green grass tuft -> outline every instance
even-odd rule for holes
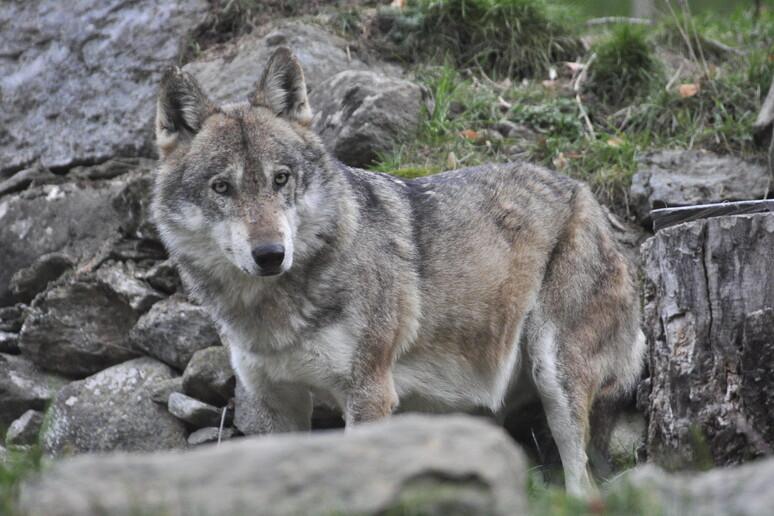
[[[457,67],[479,69],[495,78],[545,76],[550,66],[558,61],[573,60],[583,53],[582,45],[569,24],[540,0],[420,0],[402,11],[383,11],[382,15],[393,55],[409,60],[418,56],[437,61],[451,58]]]
[[[42,453],[40,447],[36,446],[21,448],[10,448],[5,461],[0,461],[0,514],[10,516],[18,514],[16,507],[16,499],[18,495],[18,490],[20,482],[29,475],[39,470],[41,466]]]
[[[609,37],[595,45],[592,50],[596,55],[596,59],[590,66],[588,88],[601,101],[612,106],[619,106],[633,101],[639,97],[647,96],[661,74],[661,70],[645,31],[640,27],[625,25],[615,28]]]

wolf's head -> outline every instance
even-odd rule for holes
[[[248,102],[218,106],[210,101],[192,76],[178,69],[168,70],[163,77],[157,102],[156,135],[161,161],[152,210],[163,239],[171,253],[208,269],[230,264],[249,275],[262,276],[278,275],[290,269],[300,250],[297,238],[299,215],[318,209],[322,185],[321,170],[329,166],[329,161],[318,138],[308,128],[311,118],[303,72],[298,62],[288,49],[280,48],[274,53]]]

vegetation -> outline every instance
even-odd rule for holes
[[[590,65],[589,81],[588,88],[599,100],[612,106],[619,106],[647,95],[658,78],[660,70],[659,65],[643,28],[637,26],[623,25],[615,28],[609,37],[596,44],[592,49],[595,59]]]
[[[569,68],[557,58],[545,53],[538,60],[528,60],[537,54],[521,48],[519,55],[507,53],[506,38],[492,36],[491,19],[475,10],[465,10],[465,22],[432,29],[447,39],[444,65],[437,65],[437,57],[427,57],[414,65],[415,77],[434,93],[436,107],[429,112],[416,138],[385,157],[374,168],[410,177],[455,167],[528,158],[588,182],[601,200],[623,215],[628,212],[628,189],[640,154],[660,148],[700,148],[755,159],[764,155],[752,140],[751,127],[774,75],[774,12],[763,9],[756,21],[751,10],[740,10],[725,17],[693,16],[682,12],[667,16],[648,32],[628,26],[612,28],[608,33],[588,35],[596,39],[589,52]],[[467,9],[469,2],[424,2],[400,15],[402,21],[390,23],[388,32],[405,36],[428,26],[416,9],[425,9],[424,16],[434,9]],[[553,11],[541,3],[489,0],[479,3],[501,13],[528,5],[549,17]],[[472,33],[486,34],[498,43],[491,54],[469,53],[463,41],[476,41]],[[683,47],[672,45],[664,35],[676,31],[685,42]],[[586,80],[579,80],[579,70],[595,52],[597,56],[587,65]],[[532,81],[514,81],[525,70],[533,73]],[[510,65],[510,58],[527,60],[523,66]],[[516,124],[517,131],[502,131],[505,123]],[[709,48],[726,49],[711,55]],[[510,16],[522,16],[515,9]]]
[[[8,449],[8,454],[5,460],[0,459],[0,514],[10,516],[17,514],[15,507],[15,500],[18,493],[19,484],[22,479],[34,472],[40,469],[42,453],[39,446],[31,446],[33,447],[15,448]]]

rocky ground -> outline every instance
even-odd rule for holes
[[[395,59],[395,33],[406,20],[372,2],[310,2],[294,9],[284,2],[268,2],[252,10],[233,2],[80,0],[66,4],[43,0],[0,5],[0,268],[0,426],[6,443],[0,447],[0,510],[34,514],[189,514],[187,507],[207,514],[394,513],[517,514],[530,505],[535,513],[594,511],[594,507],[560,497],[528,468],[529,462],[556,465],[556,455],[538,408],[506,418],[506,429],[527,452],[488,422],[467,417],[405,416],[352,433],[240,439],[253,433],[249,399],[237,383],[218,333],[205,311],[189,300],[147,213],[155,158],[151,132],[157,83],[164,66],[176,62],[195,75],[216,102],[246,97],[271,52],[280,45],[292,48],[304,68],[317,131],[333,154],[344,163],[411,176],[478,162],[531,158],[589,180],[611,208],[610,220],[623,247],[642,268],[645,330],[650,344],[648,370],[634,399],[607,412],[611,430],[596,436],[594,463],[603,479],[646,461],[606,486],[601,510],[719,513],[760,514],[774,503],[766,485],[774,480],[774,396],[774,286],[770,273],[774,251],[774,215],[769,213],[697,220],[651,234],[649,215],[654,208],[767,197],[772,189],[767,152],[774,112],[774,93],[754,125],[746,114],[732,133],[712,133],[744,145],[643,145],[634,135],[602,136],[589,152],[601,145],[613,163],[632,149],[613,188],[602,175],[582,176],[581,159],[566,149],[543,155],[565,120],[512,106],[516,94],[550,106],[567,100],[574,110],[578,74],[544,70],[521,85],[459,66],[458,96],[447,96],[427,63]],[[314,428],[341,427],[340,416],[321,406],[315,412]],[[40,457],[79,457],[51,463],[43,475],[20,484],[21,474],[38,467]],[[661,469],[703,469],[747,463],[739,468],[666,475]],[[182,452],[187,449],[227,439],[234,443]],[[124,451],[101,459],[90,452]]]

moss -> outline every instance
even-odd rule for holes
[[[661,72],[659,64],[643,29],[635,26],[624,25],[614,29],[610,36],[597,44],[592,49],[597,56],[590,66],[588,90],[605,103],[614,106],[618,106],[648,95]]]

